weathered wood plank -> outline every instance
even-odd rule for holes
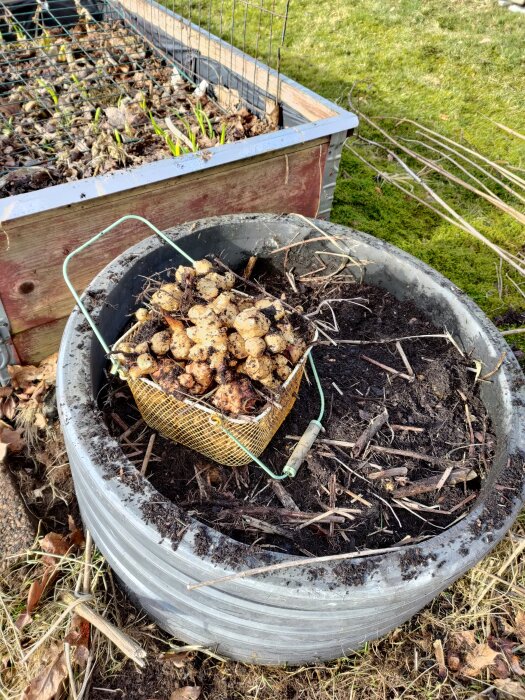
[[[68,318],[67,316],[48,323],[37,326],[22,332],[14,336],[13,343],[19,357],[23,363],[36,363],[58,350],[62,334]]]
[[[159,27],[162,31],[187,46],[199,51],[202,55],[218,61],[260,88],[266,90],[272,95],[296,110],[305,117],[312,121],[334,116],[336,113],[313,96],[296,87],[285,82],[278,83],[276,75],[268,75],[267,67],[244,56],[241,52],[231,49],[227,44],[217,41],[211,36],[195,29],[166,13],[159,7],[152,5],[146,0],[120,0],[120,4],[128,11]],[[278,87],[281,91],[278,97]]]
[[[4,230],[9,239],[9,248],[1,252],[2,268],[0,291],[18,349],[24,361],[33,361],[40,346],[48,348],[58,344],[61,328],[56,322],[69,314],[73,302],[62,278],[61,266],[67,253],[123,215],[133,213],[144,216],[161,229],[201,217],[231,213],[262,211],[279,213],[295,211],[310,216],[316,216],[328,142],[324,140],[305,147],[226,166],[204,173],[198,173],[113,195],[5,223]],[[112,232],[105,241],[86,251],[71,267],[71,275],[79,290],[83,289],[104,265],[129,246],[151,233],[139,222],[127,222],[120,230]],[[37,332],[17,339],[18,334],[46,323],[41,341]]]

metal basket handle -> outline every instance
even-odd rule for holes
[[[323,418],[325,410],[325,399],[323,390],[313,357],[310,350],[308,357],[316,385],[320,398],[320,410],[318,418],[311,420],[308,426],[287,461],[280,476],[276,474],[255,455],[242,444],[222,423],[219,418],[218,424],[225,433],[261,468],[274,480],[281,480],[288,477],[291,478],[295,477],[299,469],[316,439],[320,431],[324,429],[321,422]]]
[[[66,283],[79,308],[89,324],[99,342],[108,356],[111,354],[111,350],[102,336],[99,330],[75,289],[69,278],[68,269],[69,264],[72,258],[90,246],[98,240],[104,235],[125,221],[130,220],[136,220],[145,224],[155,233],[181,255],[193,264],[196,261],[161,231],[145,218],[138,215],[129,214],[122,217],[113,223],[68,254],[65,259],[63,265],[63,276]],[[119,364],[117,360],[112,357],[112,372],[117,372],[119,369]]]

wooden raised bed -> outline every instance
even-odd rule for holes
[[[69,251],[126,213],[143,215],[161,229],[204,216],[241,212],[294,212],[325,218],[329,216],[343,141],[357,123],[357,117],[326,100],[197,27],[152,1],[142,0],[122,0],[113,8],[129,27],[146,38],[171,61],[191,72],[197,61],[199,69],[192,74],[201,76],[205,69],[210,81],[237,90],[242,97],[250,95],[250,109],[264,113],[266,99],[280,100],[283,129],[209,149],[205,155],[190,154],[19,195],[0,200],[0,299],[9,325],[14,351],[20,360],[33,363],[56,349],[73,301],[62,279],[61,266]],[[103,266],[123,250],[150,233],[142,224],[130,222],[102,244],[91,248],[72,268],[72,277],[82,290]]]

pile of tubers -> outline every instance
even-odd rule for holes
[[[120,343],[116,349],[118,363],[125,368],[131,379],[150,378],[168,394],[202,397],[223,413],[231,416],[254,415],[264,407],[268,400],[268,392],[277,393],[305,353],[307,345],[302,334],[292,326],[293,314],[286,310],[280,300],[263,296],[251,297],[234,289],[235,276],[230,270],[220,275],[207,259],[194,262],[193,267],[180,265],[172,274],[175,280],[159,285],[150,298],[149,308],[139,308],[135,315],[138,323],[129,339]]]

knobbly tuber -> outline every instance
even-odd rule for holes
[[[173,356],[177,360],[184,360],[188,358],[191,349],[193,345],[193,341],[188,336],[185,330],[180,331],[171,335],[170,350]]]
[[[161,309],[168,312],[179,311],[182,297],[182,291],[175,283],[170,283],[161,286],[159,290],[153,294],[151,301],[152,305],[157,306]]]
[[[170,349],[171,335],[170,330],[163,330],[165,331],[160,331],[154,334],[151,339],[151,350],[157,355],[164,355],[168,353]]]
[[[266,344],[264,338],[251,338],[245,341],[245,348],[248,355],[252,357],[261,357],[265,353],[266,349]]]
[[[151,373],[151,377],[166,393],[175,394],[180,390],[180,385],[177,376],[179,374],[180,370],[176,362],[168,358],[162,358],[158,363],[157,369]]]
[[[232,416],[257,413],[266,405],[265,392],[278,392],[306,351],[307,341],[292,325],[293,317],[277,299],[251,297],[234,289],[235,276],[229,270],[219,275],[208,260],[199,260],[191,267],[182,265],[169,273],[175,282],[162,283],[151,292],[151,279],[145,291],[150,303],[134,312],[137,322],[135,332],[116,348],[117,359],[132,379],[149,377],[167,393],[200,396],[213,389],[210,403],[222,412]],[[133,344],[133,337],[141,340]]]
[[[265,336],[265,342],[268,349],[272,354],[282,353],[287,347],[287,343],[285,339],[282,334],[278,333],[270,333]]]
[[[175,272],[175,278],[177,283],[183,286],[191,282],[191,280],[195,277],[196,273],[195,269],[191,267],[180,265]]]
[[[270,322],[266,316],[261,312],[254,308],[248,308],[239,313],[234,322],[234,327],[245,340],[252,338],[262,337],[267,334],[270,328]]]
[[[219,386],[212,399],[213,405],[223,412],[233,415],[248,414],[252,412],[256,405],[258,398],[250,384],[246,379],[241,379]]]
[[[135,313],[135,314],[137,321],[142,322],[146,321],[149,317],[149,313],[148,309],[144,308],[139,308]]]

